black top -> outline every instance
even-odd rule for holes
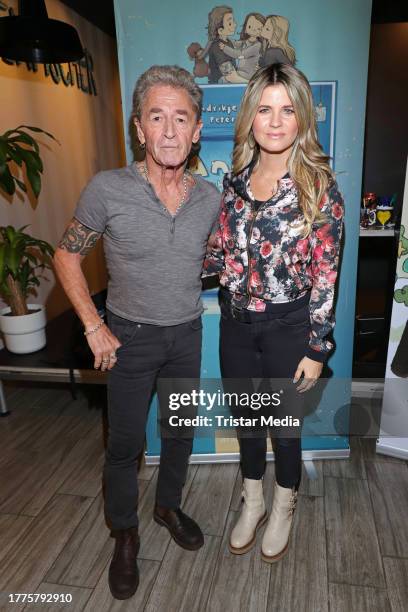
[[[258,200],[254,200],[253,204],[256,211],[266,202],[267,202],[267,200],[263,201]]]
[[[223,42],[224,45],[234,48],[232,42],[229,40],[223,41],[216,39],[211,45],[209,51],[209,65],[210,73],[208,79],[208,83],[218,83],[223,75],[220,69],[220,65],[226,62],[230,62],[234,68],[236,65],[235,60],[228,56],[219,46],[220,42]]]
[[[272,199],[275,196],[272,196],[272,197],[268,199],[263,201],[255,199],[254,198],[253,204],[256,212],[263,204],[264,204]],[[289,173],[287,173],[281,178],[288,178],[290,177]]]

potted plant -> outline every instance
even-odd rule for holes
[[[39,286],[42,273],[46,268],[51,269],[51,261],[54,251],[53,247],[45,241],[33,237],[23,231],[27,225],[17,230],[11,226],[0,228],[0,293],[9,306],[0,310],[0,328],[4,335],[6,346],[10,351],[17,353],[29,353],[39,350],[46,345],[45,328],[46,323],[45,306],[27,303],[27,298],[34,288]]]
[[[50,267],[50,258],[54,252],[51,245],[24,232],[25,226],[19,229],[9,226],[0,228],[0,293],[9,306],[0,310],[0,329],[4,335],[6,346],[10,351],[18,353],[29,353],[43,348],[46,342],[45,331],[46,319],[44,306],[27,303],[28,296],[39,283],[43,270]],[[53,135],[37,127],[21,125],[3,133],[0,137],[0,190],[12,196],[18,188],[27,193],[27,185],[31,186],[32,191],[37,198],[40,193],[43,165],[39,152],[39,144],[28,131],[44,134],[56,141]],[[14,175],[16,166],[25,171],[26,182]]]

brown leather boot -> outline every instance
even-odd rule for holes
[[[156,505],[154,509],[153,519],[159,524],[167,528],[174,541],[180,546],[188,550],[196,550],[203,546],[204,542],[204,538],[200,528],[194,520],[185,514],[179,509],[170,509]]]
[[[137,556],[140,545],[137,528],[131,528],[123,530],[112,530],[112,536],[116,538],[115,548],[109,570],[109,585],[112,595],[115,599],[122,600],[128,599],[136,592],[139,582],[139,573],[137,565]]]

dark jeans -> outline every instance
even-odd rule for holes
[[[251,391],[253,378],[263,380],[263,386],[256,391],[265,391],[274,386],[274,379],[280,379],[278,392],[283,390],[281,406],[264,408],[256,413],[250,408],[230,407],[233,415],[249,418],[263,414],[281,418],[287,414],[299,419],[301,427],[271,427],[270,431],[274,445],[276,479],[280,486],[299,489],[301,477],[301,428],[303,421],[303,405],[302,396],[296,390],[292,380],[299,362],[304,356],[308,345],[310,328],[309,309],[307,305],[268,321],[251,323],[241,323],[232,318],[228,305],[221,304],[220,352],[222,377],[226,379],[227,391]],[[252,428],[238,427],[237,433],[240,446],[242,474],[244,478],[261,479],[265,470],[267,425]]]
[[[117,363],[108,375],[108,406],[109,432],[104,471],[105,495],[105,513],[113,529],[125,529],[138,526],[137,510],[138,496],[137,473],[137,460],[144,447],[145,431],[149,405],[158,377],[180,379],[198,379],[200,374],[202,326],[201,318],[180,325],[165,327],[135,323],[108,312],[108,326],[123,345],[117,351]],[[191,427],[188,436],[185,431],[174,431],[172,435],[161,435],[161,454],[156,496],[156,503],[161,506],[175,509],[180,506],[183,486],[185,481],[193,442],[193,431]]]

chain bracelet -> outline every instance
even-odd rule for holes
[[[101,328],[104,324],[104,320],[102,318],[99,323],[97,325],[90,329],[83,332],[85,336],[87,336],[93,334]]]

